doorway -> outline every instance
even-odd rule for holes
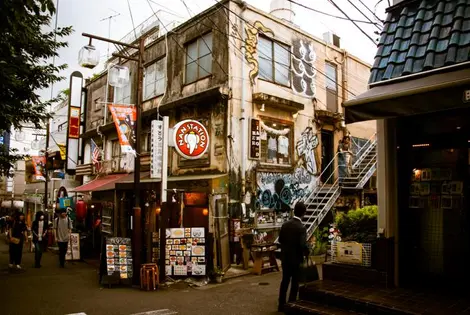
[[[330,163],[334,157],[334,136],[332,131],[326,130],[321,130],[321,168],[322,172],[321,179],[322,183],[327,184],[333,184],[334,180],[333,172],[334,168],[334,162]]]

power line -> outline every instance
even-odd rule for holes
[[[382,23],[384,23],[384,21],[377,16],[374,11],[373,11],[361,0],[357,0],[375,17],[375,18]],[[379,3],[381,2],[380,0]]]
[[[360,31],[374,43],[374,45],[377,45],[376,41],[369,35],[353,20],[332,0],[327,0],[334,6],[354,24]]]
[[[300,7],[302,7],[313,12],[335,18],[349,21],[349,19],[347,18],[335,15],[325,12],[312,8],[308,6],[292,0],[287,0],[290,2]],[[355,22],[360,23],[368,24],[372,24],[377,26],[378,23],[372,21],[354,20]]]
[[[131,20],[133,27],[133,31],[135,36],[135,40],[139,39],[138,38],[136,32],[136,28],[134,22],[133,16],[131,8],[129,1],[130,0],[127,0],[128,7],[130,14]]]
[[[161,9],[159,10],[170,14],[180,18],[186,18],[180,15],[175,11],[169,9],[169,8],[162,5],[155,1],[151,0],[148,0],[152,3],[165,9]]]
[[[359,12],[369,21],[374,24],[374,25],[380,32],[381,28],[380,27],[375,24],[377,23],[375,23],[362,11],[350,0],[346,0]]]

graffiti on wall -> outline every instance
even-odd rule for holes
[[[258,60],[256,55],[258,42],[258,34],[261,32],[266,34],[270,33],[270,34],[274,35],[274,33],[271,29],[264,26],[261,21],[255,21],[252,26],[248,25],[244,28],[247,36],[245,43],[245,58],[251,69],[249,73],[250,81],[253,86],[255,84],[255,80],[259,72],[259,65]]]
[[[292,64],[292,88],[295,93],[308,97],[314,97],[316,92],[316,86],[315,81],[316,71],[315,67],[316,55],[314,48],[313,42],[307,43],[300,39],[298,39],[293,42],[293,53],[291,54]]]
[[[297,165],[292,173],[262,172],[257,173],[257,195],[255,207],[258,209],[263,208],[269,208],[278,211],[289,211],[294,204],[311,193],[316,184],[317,166],[315,156],[315,150],[318,145],[318,139],[312,127],[307,127],[302,133],[300,138],[297,142],[296,148],[300,161]]]

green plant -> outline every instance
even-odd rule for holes
[[[355,241],[361,243],[374,243],[377,237],[377,220],[378,210],[376,205],[368,206],[354,210],[351,210],[346,213],[338,213],[335,217],[335,222],[337,227],[341,232],[343,242],[344,241]]]
[[[313,240],[313,249],[311,254],[315,256],[322,255],[327,253],[328,239],[329,232],[328,231],[328,227],[318,227],[315,231],[312,236]]]
[[[215,276],[223,276],[225,274],[223,270],[218,267],[214,267],[213,274]]]

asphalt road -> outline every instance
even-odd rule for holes
[[[125,287],[103,288],[99,286],[96,268],[88,264],[77,262],[73,264],[67,264],[65,269],[58,268],[58,257],[51,253],[45,253],[41,269],[32,269],[33,259],[33,253],[25,253],[23,257],[25,270],[21,272],[8,272],[8,248],[1,238],[0,243],[0,315],[61,315],[83,313],[87,315],[99,315],[103,314],[118,315],[132,315],[147,312],[146,315],[195,314],[208,315],[235,315],[276,314],[278,289],[281,276],[279,272],[272,273],[261,276],[247,276],[230,280],[220,284],[212,284],[196,288],[189,287],[186,283],[176,283],[167,288],[153,292],[145,292],[138,289]]]

